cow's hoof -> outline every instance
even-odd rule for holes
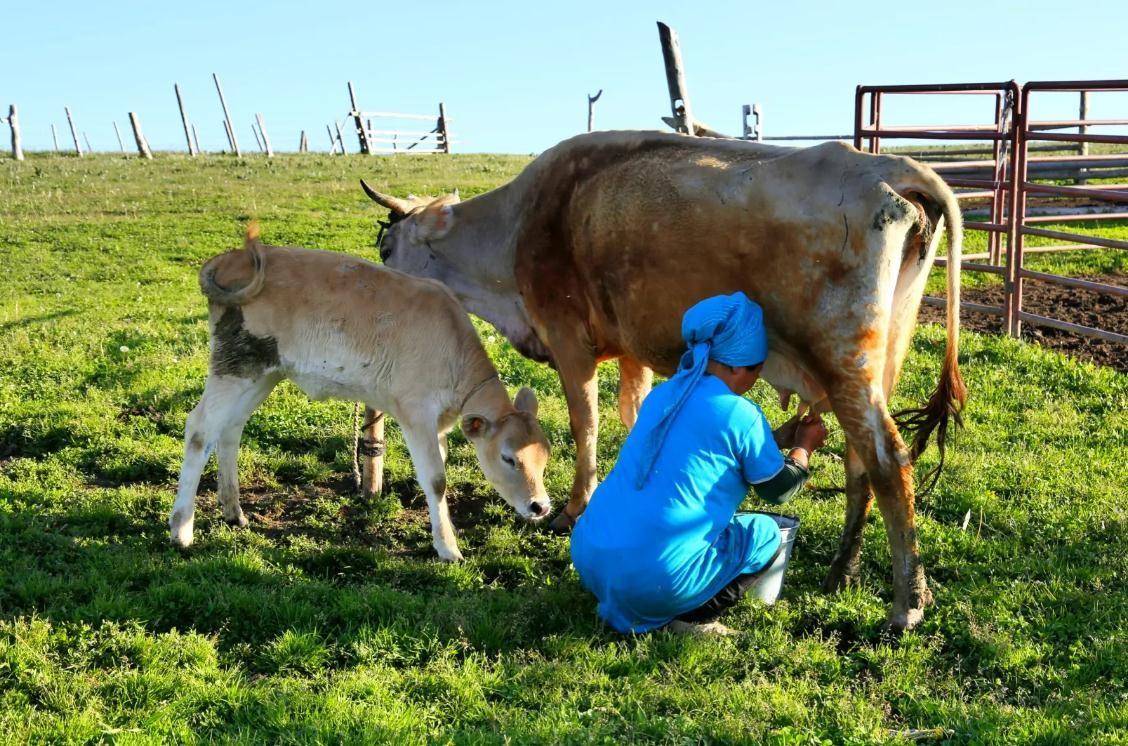
[[[558,514],[553,518],[549,525],[551,532],[562,535],[570,533],[576,523],[576,518],[574,518],[568,513],[566,508],[562,508]]]
[[[230,518],[224,518],[227,525],[233,528],[245,528],[249,525],[249,521],[241,511],[236,517]]]
[[[856,570],[850,571],[835,570],[833,567],[824,580],[821,586],[822,592],[828,594],[834,594],[851,587],[857,587],[860,583],[860,572]]]
[[[924,615],[924,608],[911,608],[913,609],[899,610],[895,609],[891,610],[890,614],[885,626],[886,630],[894,634],[900,634],[913,629],[919,625],[923,619]]]
[[[185,520],[181,518],[179,514],[174,514],[170,521],[170,540],[173,546],[184,551],[192,544],[193,538],[193,523],[195,522],[190,519]]]

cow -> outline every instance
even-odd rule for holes
[[[763,307],[770,351],[762,377],[779,389],[784,405],[797,393],[802,407],[835,413],[846,438],[847,521],[823,588],[831,592],[857,580],[863,526],[876,493],[890,543],[894,568],[894,599],[888,623],[898,631],[917,625],[931,599],[919,555],[914,513],[913,463],[935,431],[942,458],[949,420],[958,421],[967,393],[957,363],[962,220],[954,194],[934,171],[906,157],[865,154],[835,141],[803,149],[654,132],[601,132],[569,138],[537,157],[510,183],[471,199],[404,200],[377,192],[362,181],[366,194],[392,212],[378,246],[385,265],[446,283],[470,311],[495,325],[523,355],[555,365],[566,395],[577,452],[572,497],[553,525],[566,530],[582,511],[596,484],[597,362],[617,357],[620,368],[620,417],[629,428],[654,372],[673,374],[684,348],[679,329],[683,311],[704,297],[741,290]],[[907,446],[887,405],[910,343],[924,287],[945,222],[948,228],[947,344],[938,386],[926,404],[897,418],[913,442]]]
[[[459,418],[488,481],[522,517],[534,521],[546,517],[552,508],[542,480],[550,448],[536,418],[538,402],[532,390],[523,387],[512,402],[465,311],[447,288],[435,281],[416,278],[364,260],[334,252],[263,245],[258,239],[257,227],[251,227],[243,249],[217,255],[204,264],[198,279],[209,308],[210,362],[202,399],[187,418],[184,459],[170,522],[172,543],[185,548],[192,542],[195,496],[200,476],[212,450],[216,450],[219,500],[227,523],[244,528],[248,523],[239,503],[237,454],[244,423],[280,381],[290,379],[313,399],[344,398],[390,413],[398,422],[428,504],[435,550],[443,561],[461,561],[446,499],[447,434]]]

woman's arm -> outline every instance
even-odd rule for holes
[[[788,428],[794,433],[793,438],[795,445],[789,452],[784,461],[784,467],[773,478],[755,485],[754,489],[760,498],[772,504],[783,504],[792,498],[802,487],[809,477],[809,459],[810,453],[823,445],[827,434],[826,427],[818,415],[800,419],[794,418],[773,433],[778,444],[783,445],[782,441],[792,440],[787,433]]]

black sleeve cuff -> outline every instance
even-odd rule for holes
[[[754,485],[755,492],[762,500],[774,504],[783,504],[792,498],[802,487],[810,476],[808,470],[789,457],[784,457],[784,467],[772,478],[764,482]]]

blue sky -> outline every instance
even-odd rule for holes
[[[26,149],[51,149],[50,124],[58,126],[61,144],[69,141],[63,107],[68,104],[96,150],[117,149],[113,121],[129,136],[127,112],[136,110],[153,149],[185,149],[172,83],[179,82],[205,151],[227,147],[211,73],[219,73],[242,147],[255,150],[251,121],[260,111],[277,150],[296,150],[300,130],[308,130],[314,149],[327,149],[326,124],[348,111],[347,80],[354,80],[363,109],[431,113],[444,100],[458,151],[534,153],[586,128],[586,94],[605,89],[596,109],[596,128],[659,128],[668,104],[655,20],[667,21],[680,34],[694,114],[715,129],[737,133],[742,103],[762,103],[767,134],[842,134],[851,128],[855,84],[1128,77],[1128,2],[1016,2],[874,3],[637,2],[337,3],[270,2],[66,2],[6,4],[0,48],[0,104],[19,104]],[[942,102],[953,115],[943,116],[935,99],[890,102],[885,121],[928,123],[958,119],[982,121],[991,114],[980,99]],[[1128,116],[1128,96],[1094,99],[1091,117]],[[1076,99],[1043,99],[1036,117],[1076,116]]]

